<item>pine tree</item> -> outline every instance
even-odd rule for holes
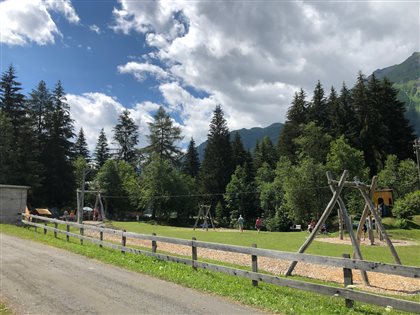
[[[305,99],[306,99],[306,94],[304,90],[300,89],[299,93],[295,92],[294,99],[287,113],[287,119],[292,123],[298,125],[302,124],[306,124],[308,121],[308,104]]]
[[[94,155],[96,163],[99,168],[103,166],[105,163],[110,157],[108,145],[106,135],[103,128],[102,128],[100,132],[96,146]]]
[[[200,173],[200,177],[203,189],[205,193],[212,194],[210,201],[213,209],[217,202],[222,200],[222,195],[225,191],[226,186],[230,179],[232,172],[232,151],[228,127],[221,108],[219,104],[215,109],[213,115],[210,125],[210,129],[208,135],[208,143],[204,153],[204,157]],[[223,217],[228,217],[227,213],[224,213]]]
[[[254,165],[256,169],[260,168],[264,162],[269,164],[269,166],[273,169],[274,169],[277,161],[277,154],[275,149],[269,137],[267,136],[266,136],[259,145],[254,152]]]
[[[83,128],[81,128],[77,137],[76,141],[74,145],[74,152],[76,157],[82,157],[86,160],[89,161],[89,156],[90,156],[86,140],[84,133]]]
[[[344,82],[340,91],[339,101],[338,105],[339,105],[338,115],[337,119],[338,133],[337,135],[343,135],[349,140],[352,145],[356,147],[361,148],[360,142],[358,136],[358,124],[352,104],[351,92],[346,86]]]
[[[0,152],[0,156],[5,156],[9,159],[6,163],[8,170],[6,170],[5,183],[19,185],[26,185],[30,186],[35,190],[39,187],[40,179],[40,169],[37,161],[39,153],[37,139],[34,135],[34,129],[28,114],[25,98],[21,92],[21,84],[16,80],[17,78],[14,67],[11,65],[5,73],[1,76],[0,85],[0,109],[3,114],[3,127],[10,138],[9,140],[13,147],[10,152]],[[2,150],[10,150],[7,146],[8,139],[1,144],[5,147],[0,148]]]
[[[75,181],[72,162],[73,156],[73,144],[71,140],[74,136],[74,132],[73,121],[70,116],[70,109],[66,101],[64,89],[60,81],[58,81],[52,93],[52,111],[48,113],[45,118],[45,122],[47,138],[45,142],[45,146],[41,156],[41,161],[45,168],[45,178],[43,185],[45,192],[44,200],[46,206],[56,206],[61,207],[70,203],[74,200]]]
[[[136,151],[135,147],[138,143],[138,127],[130,116],[129,110],[124,110],[120,116],[119,116],[117,125],[113,128],[114,134],[113,138],[119,147],[119,159],[127,162],[133,164],[136,160]]]
[[[151,154],[157,154],[161,158],[166,159],[170,161],[175,165],[177,164],[181,155],[181,151],[179,147],[176,146],[176,143],[184,138],[181,135],[181,129],[173,124],[173,122],[162,106],[160,106],[155,116],[153,122],[148,123],[150,133],[147,137],[149,140],[149,146],[145,149]]]
[[[383,124],[387,125],[387,132],[386,137],[388,141],[389,147],[386,154],[393,154],[397,155],[398,159],[403,160],[409,158],[413,158],[413,152],[412,147],[414,139],[415,139],[413,127],[409,125],[409,121],[407,120],[405,115],[406,109],[405,104],[397,99],[397,91],[392,87],[392,83],[386,78],[380,83],[381,93],[379,105],[383,120]]]
[[[28,106],[31,118],[35,127],[38,139],[41,141],[45,141],[46,133],[46,129],[45,122],[47,114],[52,111],[52,101],[51,94],[46,85],[45,81],[41,80],[38,85],[36,89],[32,90],[30,97],[28,101]]]
[[[330,126],[328,111],[327,105],[327,101],[325,97],[325,93],[320,81],[318,81],[314,91],[313,97],[309,109],[309,121],[313,121],[319,126],[325,129],[325,130],[329,130]]]
[[[188,146],[187,153],[185,154],[183,163],[182,168],[183,173],[184,173],[194,178],[197,178],[199,173],[200,167],[200,163],[198,154],[197,149],[195,146],[195,142],[193,138],[191,138],[191,139]]]
[[[234,136],[234,138],[232,142],[232,164],[235,169],[238,165],[243,166],[247,161],[248,163],[247,156],[247,152],[244,147],[240,135],[237,131]]]

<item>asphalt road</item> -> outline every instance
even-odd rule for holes
[[[257,314],[258,310],[241,306],[221,298],[201,293],[178,285],[111,266],[62,250],[0,233],[0,298],[18,314],[171,314]]]

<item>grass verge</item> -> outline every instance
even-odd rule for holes
[[[191,267],[179,264],[161,261],[148,257],[130,254],[123,255],[118,251],[99,247],[87,242],[82,247],[77,239],[73,239],[69,242],[65,241],[64,234],[55,239],[50,232],[45,236],[39,228],[37,233],[33,229],[22,228],[9,225],[0,225],[0,232],[39,242],[64,249],[96,260],[169,281],[212,294],[223,296],[235,301],[251,306],[259,308],[271,313],[292,314],[405,314],[394,310],[389,311],[384,308],[356,302],[354,309],[347,309],[344,305],[344,300],[340,298],[329,297],[264,283],[260,283],[258,287],[252,287],[249,280],[218,273],[201,270],[193,271]]]

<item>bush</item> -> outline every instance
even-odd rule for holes
[[[405,219],[397,219],[395,225],[398,228],[403,229],[407,229],[409,228],[408,223],[409,222]]]
[[[396,201],[393,210],[393,214],[399,219],[411,219],[413,215],[420,214],[420,190],[416,191],[408,194],[403,198]]]

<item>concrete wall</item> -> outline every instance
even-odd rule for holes
[[[18,224],[20,222],[18,214],[24,212],[26,207],[27,201],[27,191],[31,187],[27,186],[0,185],[0,223]]]

